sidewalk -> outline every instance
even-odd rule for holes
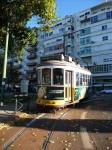
[[[33,102],[29,102],[29,111],[28,108],[28,103],[27,102],[23,103],[24,105],[23,106],[19,103],[17,103],[17,109],[20,109],[16,111],[15,112],[16,105],[13,101],[13,103],[7,103],[2,106],[0,106],[0,129],[4,128],[2,127],[4,126],[10,121],[14,119],[15,117],[19,117],[23,115],[27,112],[27,113],[31,110],[36,110],[36,105],[35,101],[31,101]]]

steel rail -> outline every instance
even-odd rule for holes
[[[70,110],[72,109],[70,108],[71,109],[67,109],[64,113],[59,116],[51,128],[51,129],[48,134],[48,135],[43,144],[42,149],[42,150],[46,150],[48,144],[51,136],[53,132],[53,131],[61,118]]]
[[[18,139],[29,127],[38,119],[43,118],[41,117],[45,116],[45,114],[42,114],[40,115],[32,120],[32,121],[27,124],[26,127],[25,127],[22,129],[12,138],[11,139],[3,148],[2,150],[6,150],[10,147],[12,143]]]

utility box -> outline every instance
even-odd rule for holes
[[[29,80],[21,80],[21,86],[20,87],[21,93],[28,93],[28,90]]]

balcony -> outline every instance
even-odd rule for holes
[[[18,65],[14,65],[15,70],[16,69],[18,69],[22,68],[22,64],[16,64]]]
[[[36,66],[38,64],[35,62],[29,62],[28,61],[27,66],[31,67],[29,66],[33,67],[31,66]]]
[[[36,72],[36,69],[34,68],[32,69],[30,69],[26,71],[27,74],[31,74]]]
[[[85,17],[81,17],[80,20],[81,23],[90,21],[90,16],[83,16]]]
[[[33,53],[37,51],[37,48],[30,48],[26,50],[28,51],[27,52]]]
[[[28,56],[26,57],[29,59],[33,59],[37,58],[37,54],[35,53],[36,54],[31,54]]]
[[[23,72],[22,71],[18,71],[19,76],[20,75],[23,75]]]

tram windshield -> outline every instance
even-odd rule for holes
[[[58,84],[63,85],[63,78],[64,70],[60,68],[54,68],[53,71],[53,84]]]
[[[51,85],[51,70],[50,68],[45,68],[43,69],[39,69],[37,75],[38,73],[37,77],[38,75],[37,81],[38,83],[37,84],[47,85]],[[53,72],[52,71],[53,75],[52,82],[54,85],[63,85],[64,81],[63,77],[64,75],[64,70],[60,68],[55,68],[52,70]]]
[[[41,84],[41,70],[39,69],[37,73],[37,78],[38,76],[37,80],[37,84]]]
[[[50,85],[51,83],[51,69],[47,68],[43,69],[42,70],[42,84]]]

